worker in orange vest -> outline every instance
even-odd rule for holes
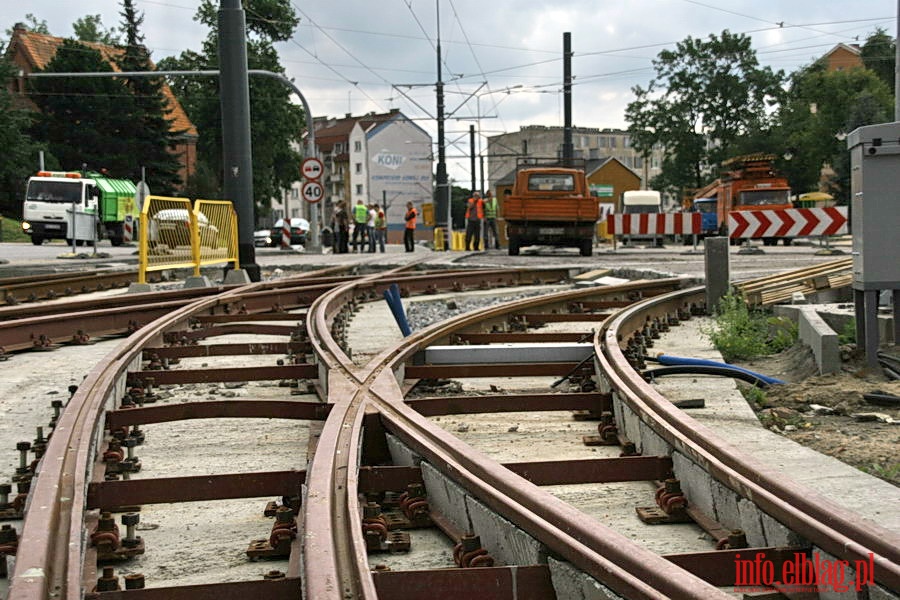
[[[465,215],[466,223],[465,244],[466,250],[479,250],[481,238],[481,230],[484,219],[484,203],[480,193],[475,191],[472,196],[467,201],[467,206]]]
[[[406,252],[413,252],[415,248],[415,235],[417,214],[418,214],[412,202],[407,202],[407,211],[405,215],[404,243]]]

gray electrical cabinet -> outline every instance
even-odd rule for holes
[[[873,289],[895,289],[900,287],[900,122],[859,127],[849,135],[847,141],[851,154],[852,228],[853,247],[853,287],[860,290]]]
[[[847,142],[851,157],[851,222],[853,249],[853,286],[855,299],[857,327],[857,343],[865,347],[869,366],[877,366],[878,337],[877,320],[879,290],[892,290],[894,309],[894,339],[896,343],[898,324],[898,291],[900,287],[900,121],[860,127],[848,135]]]

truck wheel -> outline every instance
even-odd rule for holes
[[[580,244],[580,252],[581,256],[589,257],[592,256],[593,244],[593,240],[582,240]]]
[[[520,243],[518,239],[514,238],[510,238],[508,244],[508,256],[518,256],[520,252]]]
[[[791,246],[792,242],[792,238],[783,238],[783,245],[786,246]]]
[[[31,236],[31,241],[33,245],[39,246],[43,244],[44,240],[42,237],[34,235]]]
[[[110,242],[113,247],[117,247],[122,246],[124,242],[122,237],[115,236],[117,237],[110,237]]]

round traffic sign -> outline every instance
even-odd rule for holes
[[[316,181],[308,181],[303,183],[301,190],[301,194],[306,201],[314,204],[319,202],[322,198],[324,194],[324,188],[320,182]]]
[[[314,157],[310,157],[303,160],[301,167],[301,172],[304,177],[310,180],[316,180],[320,178],[323,172],[324,168],[322,161]]]

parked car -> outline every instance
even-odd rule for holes
[[[310,228],[309,222],[305,219],[296,217],[290,219],[290,245],[305,245]],[[270,233],[270,245],[274,247],[280,246],[282,241],[284,219],[278,219],[275,223]]]
[[[152,245],[164,244],[172,248],[183,246],[190,246],[190,217],[187,209],[177,208],[159,210],[150,220],[149,229],[149,240]],[[219,229],[214,225],[210,224],[207,217],[202,212],[197,215],[200,237],[200,245],[216,249],[219,244]]]
[[[271,234],[270,230],[266,229],[267,230],[260,230],[254,231],[254,247],[268,247],[272,246]]]

